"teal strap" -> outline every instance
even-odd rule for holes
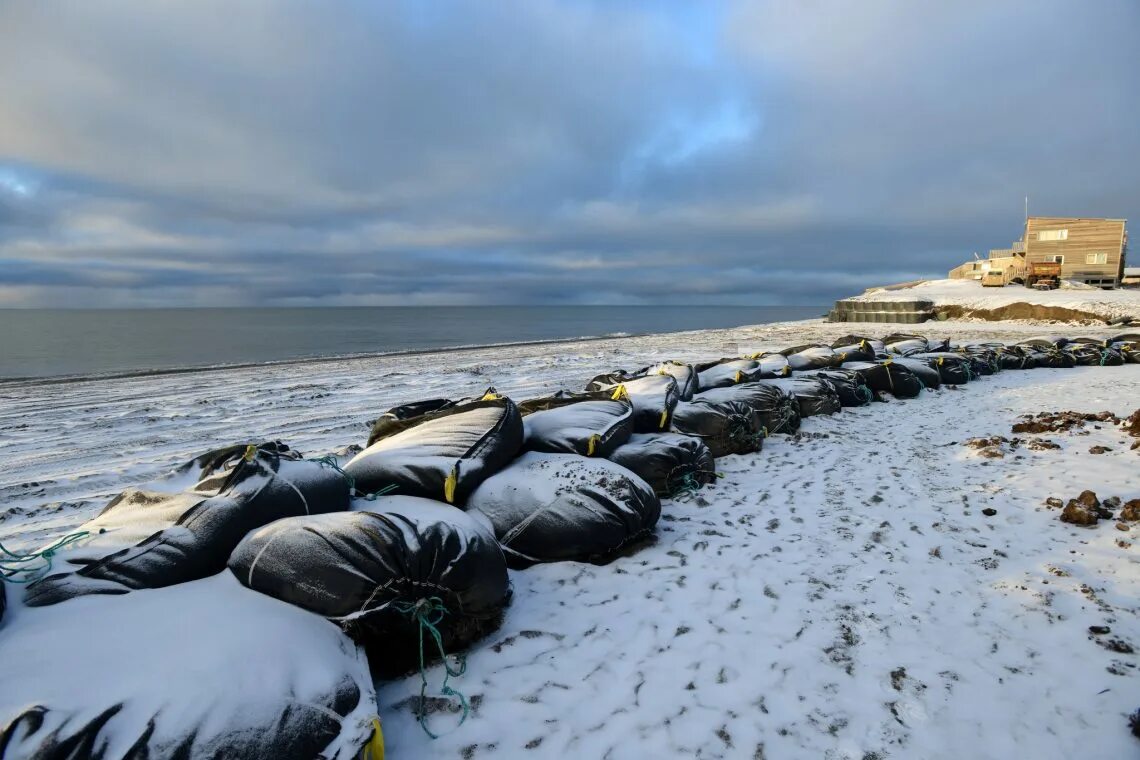
[[[79,531],[67,535],[42,550],[25,554],[12,552],[0,544],[0,580],[15,584],[25,584],[32,583],[46,576],[50,571],[55,553],[73,543],[90,535],[89,531]],[[37,562],[41,561],[32,567],[27,564]]]
[[[358,496],[355,484],[355,478],[340,467],[339,463],[336,456],[330,454],[324,456],[308,460],[333,469],[339,473],[346,481],[348,485],[350,496]],[[358,494],[363,498],[367,500],[374,500],[379,496],[386,495],[397,489],[397,484],[391,484],[374,492],[365,494]]]
[[[438,627],[448,611],[439,597],[431,597],[412,603],[397,602],[392,605],[395,610],[409,617],[418,624],[419,654],[419,669],[421,677],[419,723],[426,734],[434,740],[439,737],[427,727],[426,691],[427,683],[424,650],[424,635],[425,629],[435,642],[444,667],[445,675],[440,691],[444,696],[457,698],[463,711],[459,726],[467,719],[470,709],[468,701],[462,693],[452,688],[448,683],[450,678],[462,676],[466,669],[466,659],[464,655],[459,655],[459,666],[453,669],[448,662]]]

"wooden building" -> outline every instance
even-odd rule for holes
[[[982,279],[988,271],[999,270],[1005,274],[1005,282],[1021,282],[1025,278],[1027,267],[1033,263],[1048,262],[1061,263],[1061,278],[1105,288],[1114,288],[1122,285],[1127,248],[1126,219],[1110,219],[1062,217],[1029,217],[1021,240],[1013,243],[1010,248],[990,250],[988,259],[975,258],[950,271],[950,279]]]
[[[1061,264],[1061,277],[1065,280],[1072,280],[1102,287],[1118,287],[1122,279],[1127,248],[1126,219],[1110,219],[1059,217],[1028,217],[1024,238],[1026,263],[1030,264],[1038,262],[1053,262]]]

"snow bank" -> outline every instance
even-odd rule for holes
[[[908,301],[918,299],[926,299],[934,302],[935,306],[958,306],[970,310],[994,310],[1020,303],[1058,308],[1082,312],[1108,320],[1130,317],[1140,321],[1140,290],[1105,290],[1085,287],[1040,291],[1014,284],[1003,287],[983,287],[979,281],[969,280],[945,279],[924,281],[911,285],[871,289],[848,300],[867,301]]]

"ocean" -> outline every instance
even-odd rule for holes
[[[96,310],[0,310],[0,379],[79,377],[156,372],[185,369],[432,350],[459,347],[722,328],[819,317],[827,306],[549,306],[499,306],[495,307],[402,307]]]

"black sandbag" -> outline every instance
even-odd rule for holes
[[[410,608],[433,597],[442,604],[442,619],[436,624],[447,652],[461,648],[497,628],[511,595],[505,557],[490,530],[479,520],[457,508],[433,500],[404,496],[383,496],[373,501],[355,500],[352,511],[279,520],[249,534],[234,551],[227,565],[240,582],[249,588],[332,620],[369,651],[387,672],[401,672],[415,665],[419,638],[418,623]]]
[[[28,606],[44,606],[85,594],[123,594],[132,590],[159,588],[198,579],[220,572],[234,548],[248,532],[280,518],[344,510],[349,506],[349,481],[337,470],[312,461],[299,460],[299,454],[273,444],[230,448],[228,457],[213,456],[192,490],[176,493],[128,489],[113,499],[97,517],[78,528],[89,535],[55,557],[56,571],[28,586],[26,598]]]
[[[793,433],[799,429],[801,418],[799,403],[794,395],[774,385],[757,381],[719,389],[714,389],[700,393],[693,399],[724,403],[743,403],[750,411],[755,418],[755,424],[761,435],[765,436],[781,433]],[[718,455],[714,447],[714,455]]]
[[[1076,366],[1120,366],[1124,364],[1124,358],[1121,352],[1114,349],[1085,343],[1072,342],[1061,351],[1072,357]]]
[[[908,369],[918,377],[925,388],[933,390],[939,389],[941,384],[941,377],[936,365],[937,359],[923,359],[915,357],[900,356],[892,359],[892,361]]]
[[[607,457],[615,449],[627,441],[633,432],[633,408],[622,385],[613,390],[580,394],[561,392],[551,397],[524,401],[519,404],[519,411],[523,415],[524,445],[525,450],[553,453],[570,453],[585,456]]]
[[[941,382],[948,385],[961,385],[969,382],[977,377],[973,368],[974,364],[968,357],[952,352],[938,352],[914,355],[908,358],[926,360],[938,372]]]
[[[718,458],[725,455],[755,452],[761,449],[764,436],[764,428],[757,413],[745,402],[738,400],[719,400],[704,397],[705,393],[714,394],[734,390],[745,386],[734,386],[730,389],[719,389],[699,393],[692,401],[679,403],[674,412],[672,423],[675,432],[685,435],[697,437],[705,443],[714,457]]]
[[[699,391],[699,379],[695,368],[690,364],[674,361],[668,361],[644,368],[637,373],[640,376],[657,374],[672,376],[676,381],[680,401],[689,401],[695,393]]]
[[[825,377],[821,376],[812,377],[794,376],[790,378],[773,379],[760,381],[761,384],[776,387],[794,396],[798,403],[800,416],[805,417],[823,414],[831,414],[841,411],[842,405],[837,391]]]
[[[791,371],[801,371],[837,367],[845,360],[842,356],[827,346],[815,345],[786,350],[781,352],[787,358]]]
[[[341,760],[354,759],[370,739],[377,709],[375,690],[364,653],[348,638],[322,618],[243,588],[228,572],[222,572],[208,578],[136,594],[85,597],[63,604],[21,611],[20,621],[0,633],[0,757],[45,760],[195,758],[270,760],[317,757]]]
[[[1140,341],[1112,341],[1109,346],[1121,355],[1124,362],[1129,363],[1140,363]]]
[[[1038,344],[1024,345],[1024,350],[1033,360],[1036,367],[1045,368],[1070,368],[1075,366],[1075,361],[1072,356],[1055,347],[1048,347]]]
[[[2,581],[0,581],[0,623],[2,623],[6,609],[6,584]]]
[[[744,382],[750,382],[762,373],[759,362],[753,359],[745,359],[739,358],[731,359],[727,358],[695,365],[698,375],[698,383],[701,391],[717,388],[725,387]]]
[[[457,402],[435,410],[401,419],[393,417],[376,423],[370,445],[348,462],[344,469],[355,481],[356,489],[362,493],[372,493],[393,487],[396,494],[426,497],[461,505],[478,484],[510,462],[522,447],[523,427],[519,411],[511,400],[489,392],[479,400]]]
[[[631,471],[649,484],[660,497],[669,498],[715,481],[715,460],[707,445],[698,438],[674,433],[635,434],[629,441],[614,451],[608,459]]]
[[[843,365],[843,369],[851,369],[859,371],[863,376],[872,391],[890,393],[899,398],[915,398],[921,393],[923,386],[920,379],[906,368],[888,359],[877,362],[848,362]]]
[[[829,381],[838,395],[841,405],[845,407],[853,407],[866,405],[874,400],[874,395],[860,372],[841,368],[839,369],[829,369],[813,370],[797,373],[796,376],[823,377]]]
[[[612,372],[598,375],[591,379],[587,384],[585,388],[585,392],[595,392],[613,388],[635,378],[641,376],[638,374],[632,374],[624,370],[617,370]]]
[[[892,354],[905,356],[909,355],[931,351],[928,342],[925,338],[912,338],[891,342],[886,342],[887,353]]]
[[[647,433],[665,431],[669,429],[672,412],[679,400],[677,381],[669,374],[653,374],[640,377],[628,377],[619,384],[605,384],[606,376],[595,377],[587,387],[587,391],[613,391],[619,387],[624,388],[625,396],[633,406],[632,424],[634,433]]]
[[[459,402],[443,398],[438,398],[413,402],[390,409],[379,416],[374,422],[366,445],[370,446],[376,441],[402,431],[406,428],[406,422],[426,415],[455,407]],[[493,395],[493,390],[487,393]]]
[[[491,526],[512,566],[524,566],[541,562],[570,561],[605,562],[627,546],[651,536],[660,514],[660,500],[650,485],[627,469],[611,461],[566,454],[545,454],[528,452],[500,473],[484,482],[470,498],[468,510],[485,518]]]
[[[886,353],[886,347],[883,341],[866,336],[856,335],[847,335],[834,340],[830,347],[839,352],[854,348],[862,352],[868,352],[872,355],[866,360],[870,360],[881,354]],[[858,360],[853,351],[848,360],[853,361]]]

